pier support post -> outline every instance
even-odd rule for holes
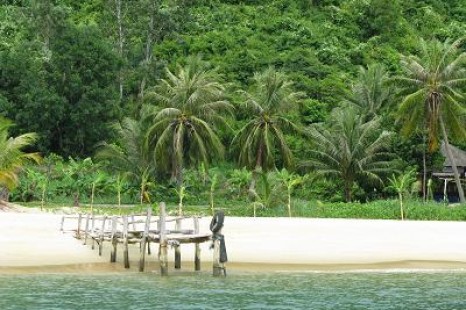
[[[200,271],[201,269],[201,263],[200,256],[201,252],[200,245],[197,241],[195,244],[194,263],[194,267],[195,271]],[[193,219],[194,219],[194,234],[197,235],[199,234],[199,219],[196,215]]]
[[[124,263],[124,267],[128,269],[129,268],[130,268],[129,258],[128,239],[129,238],[128,233],[128,218],[129,217],[125,216],[123,218],[123,235],[124,241],[123,239],[124,251],[123,255]]]
[[[159,225],[160,233],[159,256],[161,275],[164,276],[168,275],[168,265],[167,246],[168,240],[167,242],[166,229],[166,222],[165,224],[166,219],[165,204],[166,203],[162,202],[160,204],[160,210]]]
[[[224,264],[220,262],[220,240],[214,237],[216,236],[214,234],[213,244],[214,248],[213,249],[213,276],[220,276],[225,273],[225,268]]]
[[[102,219],[102,223],[101,230],[99,233],[98,246],[99,256],[102,256],[103,248],[104,237],[105,233],[105,229],[106,221],[107,217],[105,215]]]
[[[117,221],[117,217],[115,216],[113,216],[112,221],[112,229],[111,238],[112,248],[110,256],[110,262],[112,263],[116,262],[117,254],[117,246],[118,240],[116,234]]]
[[[150,206],[147,211],[147,215],[144,230],[141,241],[140,250],[140,254],[139,271],[143,273],[145,266],[145,261],[146,245],[148,249],[149,247],[149,233],[151,214],[152,210]]]
[[[180,269],[181,267],[181,252],[180,245],[175,245],[175,255],[174,259],[175,265],[175,269]],[[180,231],[181,231],[182,227],[181,221],[183,220],[181,218],[177,218],[176,221],[175,230]]]
[[[77,236],[78,239],[80,239],[81,233],[81,228],[82,218],[82,214],[80,213],[79,212],[78,219]],[[64,217],[63,218],[62,226],[62,230],[63,232]]]
[[[86,217],[85,229],[84,236],[84,240],[83,244],[86,245],[89,231],[90,219],[90,214],[87,214]]]

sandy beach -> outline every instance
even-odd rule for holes
[[[229,261],[228,268],[247,270],[325,270],[389,268],[443,268],[466,269],[466,222],[437,222],[373,220],[280,218],[248,218],[226,217],[223,231],[226,241]],[[68,271],[75,272],[98,271],[123,271],[122,263],[109,264],[109,248],[105,248],[102,258],[89,245],[83,245],[82,240],[75,239],[71,233],[63,233],[59,231],[61,215],[45,213],[26,213],[0,212],[0,273],[32,272],[43,271]],[[195,247],[189,245],[181,245],[183,265],[191,266]],[[212,252],[209,248],[210,243],[203,243],[201,249],[201,258],[204,266],[208,266],[212,259]],[[133,270],[137,265],[139,247],[134,246],[130,254]],[[201,231],[208,231],[210,218],[202,218],[200,224]],[[149,268],[156,269],[156,253],[148,257]],[[171,249],[169,255],[173,258]]]

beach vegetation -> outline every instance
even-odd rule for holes
[[[199,56],[189,58],[187,65],[178,67],[176,73],[166,69],[166,76],[155,89],[147,94],[148,98],[157,108],[153,116],[152,123],[148,131],[148,145],[152,147],[156,165],[161,169],[169,170],[172,177],[180,187],[183,183],[183,170],[187,165],[203,164],[206,168],[214,159],[223,157],[224,148],[216,130],[229,127],[223,115],[232,113],[233,107],[225,98],[224,87],[218,80],[219,79],[214,70],[209,69]]]
[[[28,161],[39,162],[41,158],[40,154],[36,152],[28,152],[25,148],[32,146],[37,139],[37,135],[34,133],[27,133],[14,137],[10,136],[9,129],[14,125],[11,121],[2,117],[0,119],[0,187],[1,191],[0,198],[3,200],[8,200],[9,192],[18,185],[20,172],[22,171]]]
[[[404,214],[403,201],[404,196],[411,188],[412,183],[416,182],[416,170],[410,170],[405,173],[401,174],[397,176],[394,173],[389,179],[389,185],[388,189],[394,189],[398,195],[398,198],[400,206],[400,212],[401,220],[404,220],[405,216]]]
[[[293,90],[292,85],[284,73],[270,67],[263,72],[254,74],[254,83],[251,92],[242,92],[245,98],[244,106],[249,116],[245,125],[241,127],[232,141],[232,145],[238,150],[238,163],[240,167],[246,167],[253,172],[253,177],[251,182],[250,191],[254,191],[255,184],[259,175],[276,168],[277,161],[280,160],[282,166],[290,168],[293,164],[293,155],[285,137],[285,133],[298,133],[302,131],[297,123],[292,121],[293,111],[297,111],[299,100],[302,94]]]
[[[122,213],[142,209],[161,200],[174,207],[170,212],[209,214],[223,208],[231,215],[400,218],[407,219],[461,218],[462,207],[453,205],[458,199],[455,188],[449,188],[443,201],[443,186],[434,173],[449,169],[437,145],[443,140],[446,146],[447,159],[451,159],[450,144],[465,151],[465,41],[456,39],[466,32],[465,10],[462,1],[355,1],[351,0],[301,1],[287,0],[223,1],[150,0],[116,1],[111,5],[103,5],[103,0],[48,0],[44,1],[2,1],[0,9],[0,114],[14,122],[16,126],[8,126],[8,139],[36,133],[21,150],[26,154],[43,153],[44,161],[37,165],[26,161],[13,170],[10,197],[17,202],[39,202],[44,209],[57,205],[101,212],[113,212],[113,204]],[[396,187],[400,172],[409,170],[422,171],[422,195],[418,182],[411,195],[402,194],[402,208]],[[460,184],[465,179],[460,167],[456,179],[460,202],[464,201]]]
[[[402,121],[402,133],[406,135],[412,134],[420,128],[426,129],[428,136],[428,147],[429,151],[437,150],[439,146],[439,136],[443,139],[447,156],[452,166],[455,181],[461,203],[466,202],[457,167],[451,151],[449,137],[460,141],[466,139],[465,119],[466,113],[465,96],[463,92],[466,84],[466,53],[461,50],[462,41],[458,40],[454,42],[447,40],[442,42],[437,39],[427,41],[420,39],[420,55],[403,56],[401,61],[403,73],[395,79],[402,88],[403,99],[399,107],[399,116]]]
[[[314,170],[317,176],[321,176],[331,180],[342,179],[345,201],[350,202],[353,198],[354,184],[363,185],[367,183],[372,186],[383,187],[383,175],[395,169],[394,163],[390,160],[394,157],[389,151],[392,133],[381,129],[381,118],[375,117],[368,121],[353,107],[335,108],[331,115],[331,124],[317,124],[310,128],[309,133],[316,147],[310,150],[310,158],[302,163],[303,166],[309,167]]]

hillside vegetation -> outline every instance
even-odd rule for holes
[[[466,0],[363,0],[161,0],[5,0],[0,6],[0,114],[16,124],[9,130],[12,136],[33,132],[39,136],[29,151],[39,151],[45,159],[39,166],[25,166],[13,198],[17,200],[37,200],[68,196],[76,203],[91,196],[111,197],[118,192],[119,201],[136,202],[185,199],[192,204],[211,204],[216,196],[221,200],[266,207],[291,204],[288,199],[340,201],[384,199],[397,194],[388,180],[413,169],[418,172],[418,181],[401,190],[428,199],[438,190],[435,182],[427,187],[430,171],[441,168],[444,159],[439,153],[438,143],[445,138],[442,133],[435,117],[423,111],[412,125],[406,115],[417,115],[405,102],[414,87],[399,84],[397,78],[410,76],[408,55],[423,56],[447,53],[446,62],[459,57],[457,74],[450,79],[464,78],[466,41],[456,41],[466,34]],[[455,102],[444,115],[449,142],[464,148],[465,84],[461,82],[444,97]],[[455,47],[450,55],[448,43]],[[416,105],[425,106],[422,99]]]

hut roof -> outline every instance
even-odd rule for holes
[[[466,151],[464,151],[450,144],[450,148],[454,159],[455,160],[456,166],[465,167],[466,167]],[[443,163],[444,167],[450,167],[452,166],[448,157],[445,150],[445,144],[446,143],[442,142],[441,146],[441,150],[440,148],[442,154],[445,158],[444,165]]]

